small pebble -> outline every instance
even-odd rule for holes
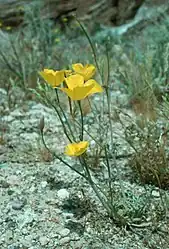
[[[5,235],[6,239],[9,240],[13,238],[13,232],[10,230],[8,230]]]
[[[0,186],[3,188],[8,188],[10,185],[7,181],[1,180],[0,181]]]
[[[20,210],[24,207],[25,203],[22,201],[15,201],[14,203],[13,201],[12,208],[15,210]]]
[[[69,193],[66,189],[62,189],[58,190],[57,194],[59,199],[61,200],[65,200],[69,198],[70,194]]]
[[[67,228],[63,228],[65,229],[61,229],[59,232],[59,233],[62,237],[66,237],[70,232],[71,231]]]
[[[26,247],[30,248],[31,244],[32,246],[32,241],[33,239],[31,235],[27,235],[27,237],[26,235],[22,241],[22,244]]]
[[[56,214],[62,214],[62,210],[58,208],[55,208],[54,211]]]
[[[46,187],[48,183],[46,181],[42,181],[41,183],[41,187],[44,188]]]
[[[60,242],[60,245],[63,245],[70,242],[70,237],[63,237],[65,238],[61,238],[59,242]]]
[[[153,190],[152,192],[152,196],[156,197],[160,197],[160,195],[159,191]]]
[[[10,175],[9,177],[8,175],[7,182],[9,185],[19,185],[20,184],[20,180],[18,176],[14,175]]]
[[[6,248],[9,249],[20,249],[20,247],[21,246],[17,245],[11,244],[13,245],[10,245]]]
[[[68,220],[68,219],[72,219],[74,215],[75,214],[71,213],[63,212],[62,214],[64,218]]]
[[[47,245],[49,241],[49,239],[45,236],[41,236],[39,239],[40,244],[43,246]]]

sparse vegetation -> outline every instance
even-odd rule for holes
[[[109,225],[125,228],[133,233],[140,229],[142,235],[138,232],[143,248],[168,248],[169,242],[169,231],[161,232],[161,226],[168,223],[169,181],[169,157],[168,128],[169,100],[168,96],[169,56],[169,46],[167,33],[169,20],[166,16],[160,24],[151,26],[151,36],[144,31],[142,37],[144,48],[137,37],[133,40],[114,37],[109,37],[96,43],[95,38],[88,33],[84,25],[73,17],[68,22],[64,18],[64,32],[50,20],[43,20],[40,14],[40,5],[30,6],[26,11],[24,24],[16,31],[6,33],[1,40],[0,61],[1,71],[0,84],[6,91],[6,101],[0,109],[2,120],[0,124],[0,147],[9,146],[7,132],[4,127],[5,116],[19,107],[25,112],[25,104],[39,103],[52,112],[55,121],[48,120],[42,115],[36,127],[37,136],[34,141],[38,141],[35,149],[24,151],[25,154],[29,152],[36,156],[46,164],[50,164],[56,159],[78,175],[81,183],[74,183],[74,193],[76,205],[71,204],[76,211],[84,213],[80,218],[86,216],[84,231],[86,225],[95,226],[96,233],[100,234],[102,241],[106,242],[104,231],[99,223],[104,216]],[[157,235],[156,246],[148,238],[151,234]],[[72,199],[70,197],[63,206],[67,209]],[[56,121],[57,132],[49,126]],[[82,199],[78,196],[79,185],[81,189]],[[18,117],[14,112],[11,121]],[[85,191],[91,188],[95,194],[91,197],[91,190]],[[61,144],[56,140],[61,136]],[[149,235],[144,239],[144,232]],[[21,121],[24,131],[24,121]],[[56,139],[50,140],[50,135]],[[153,40],[153,36],[160,38]],[[19,118],[22,120],[22,114]]]

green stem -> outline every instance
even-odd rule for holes
[[[75,140],[74,134],[68,120],[66,115],[65,112],[61,106],[59,97],[57,89],[55,88],[56,95],[57,103],[65,119],[67,125],[71,134],[72,138]]]
[[[112,213],[111,208],[105,199],[106,198],[102,196],[99,191],[97,185],[93,182],[88,166],[85,160],[84,156],[81,156],[80,161],[81,163],[84,167],[86,171],[88,182],[92,188],[98,198],[102,204],[103,206],[107,211],[111,218]]]
[[[80,140],[83,141],[84,130],[84,126],[83,113],[81,103],[82,102],[78,101],[79,109],[80,109],[81,119],[81,131]]]
[[[94,58],[95,63],[101,79],[102,81],[102,75],[97,61],[97,57],[94,46],[89,35],[88,34],[86,30],[79,20],[76,18],[76,20],[80,26],[86,37],[91,47]]]
[[[108,172],[109,179],[108,180],[109,187],[110,193],[110,199],[111,207],[113,207],[113,195],[112,184],[111,169],[109,162],[109,159],[106,147],[105,148],[105,153],[106,161]]]
[[[108,115],[109,119],[110,131],[111,135],[110,133],[111,139],[111,149],[113,157],[114,165],[117,171],[117,172],[119,179],[120,187],[122,192],[123,198],[126,204],[127,202],[124,190],[124,187],[123,186],[120,172],[116,162],[116,150],[114,141],[113,136],[112,122],[111,117],[110,99],[108,89],[106,89],[107,102],[108,106]]]
[[[68,97],[69,108],[70,112],[71,115],[73,120],[74,120],[73,110],[72,105],[72,103],[70,97]]]
[[[110,102],[111,104],[110,95],[107,87],[106,89],[106,95],[107,99],[108,111],[109,122],[110,130],[111,146],[112,148],[113,146],[113,133],[112,126],[111,111],[111,106]]]
[[[106,50],[107,54],[106,52],[107,59],[108,69],[107,86],[105,88],[107,100],[108,109],[108,113],[110,129],[111,148],[111,149],[113,156],[114,165],[116,168],[119,179],[120,186],[122,194],[125,204],[127,204],[127,202],[122,181],[120,172],[116,162],[116,150],[114,141],[113,136],[112,122],[111,115],[111,97],[109,89],[109,80],[110,70],[109,57],[108,50]],[[107,154],[107,149],[106,152]]]
[[[60,114],[60,113],[56,107],[49,99],[46,94],[45,97],[50,105],[53,107],[57,114],[62,125],[64,133],[70,142],[72,143],[72,140],[67,132],[66,126],[65,125]]]

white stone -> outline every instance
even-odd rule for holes
[[[46,187],[48,183],[46,181],[42,181],[41,183],[41,187],[44,188]]]
[[[67,228],[64,228],[60,230],[59,233],[62,237],[66,237],[70,232],[71,231]]]
[[[27,237],[26,235],[22,241],[22,244],[26,247],[30,248],[32,245],[32,239],[33,241],[32,235],[27,235]]]
[[[62,245],[66,244],[70,242],[70,237],[63,237],[65,238],[61,238],[60,241],[60,245]]]
[[[49,241],[49,239],[45,236],[41,236],[39,239],[40,244],[43,246],[45,246]]]
[[[58,197],[60,200],[64,200],[68,199],[70,195],[68,191],[65,189],[60,189],[57,193]]]
[[[20,111],[17,109],[10,113],[11,116],[16,117],[23,117],[24,116],[22,112],[21,114],[21,111]]]
[[[7,95],[7,91],[5,89],[1,88],[0,89],[0,94]]]
[[[159,191],[153,190],[152,192],[152,196],[156,197],[160,197],[160,195]]]
[[[68,220],[68,219],[72,219],[74,215],[73,213],[69,213],[65,212],[61,214],[63,215],[63,217]]]

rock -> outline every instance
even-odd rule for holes
[[[57,238],[58,238],[58,234],[56,233],[50,233],[50,239]]]
[[[160,195],[159,191],[153,190],[152,192],[152,196],[156,197],[156,198],[160,197]]]
[[[5,235],[7,241],[8,241],[13,238],[13,232],[10,230],[8,230]]]
[[[17,109],[13,110],[15,111],[10,112],[10,115],[15,118],[20,118],[24,117],[23,113],[19,110]]]
[[[76,242],[74,246],[74,249],[83,248],[84,242],[83,240],[80,240]]]
[[[62,210],[58,208],[54,208],[56,209],[54,211],[57,215],[62,214]]]
[[[18,245],[12,244],[8,246],[7,249],[20,249],[20,246]]]
[[[12,205],[12,209],[16,210],[20,210],[24,207],[25,203],[26,202],[19,200],[17,200],[13,202]]]
[[[63,201],[64,200],[68,199],[70,195],[68,191],[65,189],[60,189],[57,193],[58,198]]]
[[[22,243],[24,247],[29,248],[31,247],[33,238],[32,237],[31,235],[28,235],[24,237]]]
[[[0,96],[3,95],[7,96],[7,92],[4,88],[0,88]]]
[[[66,237],[70,232],[70,230],[66,228],[62,229],[59,231],[59,233],[61,236],[62,237]]]
[[[117,0],[113,1],[103,0],[102,1],[98,0],[86,0],[85,2],[81,0],[76,1],[72,0],[67,1],[53,0],[41,0],[41,6],[40,4],[41,14],[44,19],[51,18],[49,19],[60,20],[62,25],[63,25],[62,21],[61,21],[63,17],[67,16],[67,18],[71,19],[71,15],[76,13],[78,17],[87,22],[90,19],[99,23],[104,24],[115,25],[119,25],[124,23],[128,20],[135,16],[136,13],[140,6],[143,4],[144,0]],[[25,11],[24,7],[30,7],[36,4],[37,0],[23,0],[18,5],[18,0],[0,0],[0,20],[2,20],[5,25],[12,26],[18,26],[23,20]],[[92,24],[90,21],[90,25]]]
[[[84,225],[83,225],[79,222],[75,222],[71,220],[69,220],[66,225],[66,229],[67,227],[71,232],[72,233],[73,232],[79,235],[80,236],[82,236],[84,232],[85,228],[84,229]]]
[[[63,237],[65,238],[61,238],[59,242],[60,242],[60,245],[62,245],[66,244],[70,242],[70,237]]]
[[[11,175],[7,177],[7,183],[10,185],[20,185],[20,178],[19,180],[18,176],[14,175]]]
[[[63,212],[62,214],[65,219],[68,220],[73,218],[74,214],[72,213]]]
[[[37,214],[30,208],[27,208],[24,213],[20,214],[17,218],[17,223],[21,230],[22,229],[25,227],[28,227],[28,223],[30,226],[33,225],[34,220],[35,221],[35,223],[38,218]]]
[[[39,241],[42,247],[43,246],[44,246],[48,244],[49,240],[46,236],[41,236],[39,239]]]
[[[41,184],[41,188],[46,188],[46,187],[48,183],[46,181],[42,181]]]
[[[8,188],[10,185],[6,180],[0,180],[0,187],[4,188]]]

